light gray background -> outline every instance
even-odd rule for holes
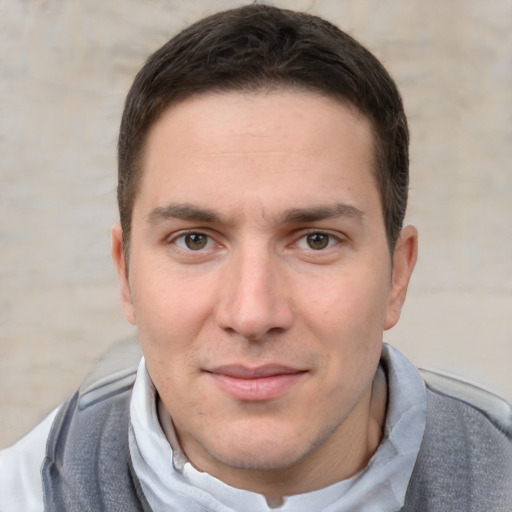
[[[239,1],[75,0],[0,0],[0,446],[5,446],[23,434],[74,389],[91,365],[114,342],[135,332],[122,318],[114,272],[110,260],[109,229],[116,218],[115,195],[116,173],[115,151],[117,131],[124,97],[134,75],[147,55],[185,25],[218,9],[240,5]],[[465,377],[512,400],[512,0],[319,0],[315,1],[275,1],[277,5],[308,10],[328,18],[366,44],[389,68],[402,90],[411,125],[412,141],[410,221],[420,230],[420,257],[400,326],[386,333],[385,339],[403,350],[415,363]]]

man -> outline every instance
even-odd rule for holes
[[[84,387],[17,446],[4,454],[6,510],[180,510],[429,511],[512,510],[512,446],[506,432],[477,408],[427,387],[419,373],[399,352],[382,344],[383,331],[397,323],[417,254],[417,230],[403,226],[408,188],[408,130],[400,96],[391,78],[375,57],[344,33],[320,18],[261,5],[254,5],[213,15],[184,30],[151,56],[139,73],[127,97],[119,138],[119,224],[112,229],[113,252],[125,315],[137,327],[144,356],[134,381],[129,371],[107,375]]]

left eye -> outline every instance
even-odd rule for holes
[[[308,249],[310,250],[319,251],[327,249],[339,242],[334,236],[327,233],[321,232],[314,232],[304,236],[298,241],[296,245],[300,248]]]
[[[191,232],[180,236],[181,237],[176,238],[175,243],[179,248],[190,251],[199,251],[208,248],[212,245],[213,241],[209,236],[202,233],[195,232]]]

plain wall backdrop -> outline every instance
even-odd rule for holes
[[[114,271],[110,258],[110,227],[117,218],[115,199],[116,175],[116,139],[125,93],[147,55],[188,24],[214,11],[243,4],[239,1],[213,0],[186,2],[179,0],[39,0],[0,0],[0,383],[0,447],[9,444],[28,431],[77,386],[94,363],[111,344],[136,332],[122,317]],[[463,377],[512,400],[512,0],[282,0],[273,4],[320,14],[357,38],[378,56],[394,76],[402,92],[411,128],[411,189],[408,222],[416,225],[420,233],[420,256],[399,326],[385,333],[385,340],[403,350],[416,364]]]

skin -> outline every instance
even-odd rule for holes
[[[167,412],[171,415],[182,448],[195,466],[234,486],[262,493],[271,498],[311,491],[348,477],[363,469],[380,442],[386,404],[386,380],[374,379],[381,351],[383,331],[393,326],[398,320],[416,258],[417,234],[413,227],[404,228],[391,260],[376,182],[373,173],[373,142],[370,124],[358,111],[336,100],[310,93],[291,91],[209,94],[191,98],[169,108],[152,128],[148,136],[143,165],[144,173],[133,210],[129,268],[123,255],[121,226],[113,227],[113,257],[119,277],[124,312],[129,322],[137,325],[148,370]]]

